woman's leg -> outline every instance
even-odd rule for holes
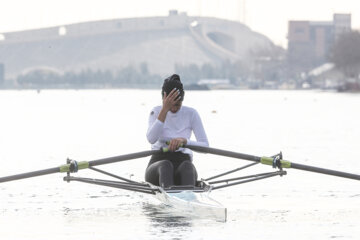
[[[187,160],[182,162],[175,171],[175,184],[178,185],[190,185],[195,186],[197,181],[197,172],[195,167],[192,162]]]
[[[169,160],[161,160],[151,164],[147,167],[145,175],[145,179],[146,181],[155,185],[160,186],[166,188],[171,186],[175,184],[173,180],[174,176],[173,174],[174,170],[173,165]]]

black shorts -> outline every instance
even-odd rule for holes
[[[169,160],[172,162],[174,169],[175,172],[176,170],[182,162],[187,161],[191,161],[190,155],[182,153],[183,152],[166,152],[164,153],[159,153],[152,155],[152,156],[148,165],[148,166],[155,162],[162,160]]]

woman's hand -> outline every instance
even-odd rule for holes
[[[166,94],[166,92],[164,92],[163,103],[163,108],[166,112],[170,110],[174,104],[175,105],[178,101],[178,97],[180,93],[180,91],[175,88],[169,93],[169,95]]]
[[[158,118],[161,122],[165,122],[166,115],[169,110],[178,102],[178,97],[180,93],[180,91],[175,88],[167,95],[165,91],[164,93],[163,100],[163,105],[158,116]]]
[[[169,150],[172,152],[176,151],[177,149],[183,145],[185,145],[187,142],[188,141],[184,138],[173,138],[175,139],[171,139],[169,145]]]

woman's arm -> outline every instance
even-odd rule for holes
[[[149,143],[153,144],[158,140],[161,135],[163,129],[164,123],[158,120],[158,112],[155,111],[155,107],[150,114],[148,122],[148,128],[146,136],[147,136],[147,141],[148,139]]]
[[[189,139],[187,139],[187,144],[190,145],[194,145],[208,147],[209,145],[208,139],[204,128],[201,120],[200,116],[196,110],[194,110],[194,114],[191,122],[193,131],[196,139],[196,141],[193,141]]]
[[[150,115],[149,119],[147,135],[147,138],[150,143],[153,144],[159,139],[163,130],[164,124],[166,117],[167,113],[171,108],[171,107],[178,102],[177,98],[180,93],[176,88],[170,92],[168,96],[167,97],[166,91],[164,94],[162,107],[159,113],[155,113],[154,108]]]

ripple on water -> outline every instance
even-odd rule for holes
[[[356,194],[354,195],[350,195],[349,197],[351,198],[355,198],[360,197],[360,194]]]

